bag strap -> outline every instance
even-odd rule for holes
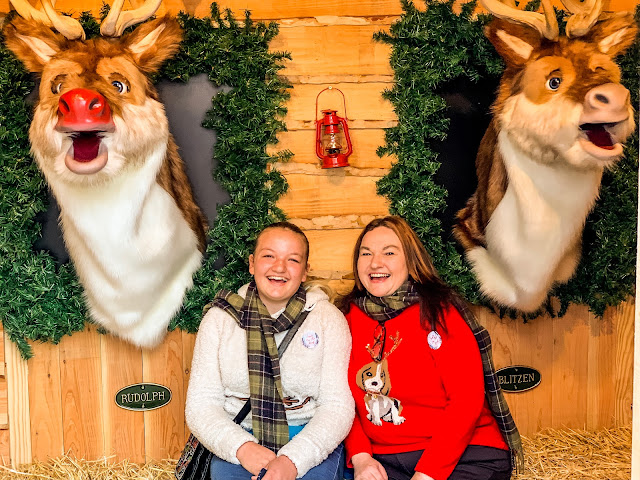
[[[310,312],[310,310],[304,310],[299,316],[295,324],[291,327],[278,347],[278,353],[280,358],[282,357],[289,344]],[[233,420],[236,424],[240,424],[247,416],[251,409],[250,399],[249,398],[234,418]]]

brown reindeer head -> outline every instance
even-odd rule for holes
[[[15,18],[4,30],[7,47],[31,70],[41,77],[39,97],[30,131],[30,137],[35,158],[50,182],[55,179],[75,184],[92,183],[109,179],[156,154],[164,156],[169,137],[168,123],[163,108],[147,75],[158,70],[163,62],[175,54],[182,37],[181,29],[175,20],[167,17],[154,20],[119,38],[125,28],[148,18],[159,8],[161,0],[149,0],[139,9],[122,13],[123,0],[115,0],[113,7],[101,27],[102,38],[85,40],[82,28],[76,20],[56,14],[49,0],[41,0],[44,11],[36,10],[25,0],[10,0],[22,18]]]
[[[633,112],[628,92],[620,83],[620,69],[614,62],[615,57],[625,51],[634,40],[637,28],[630,12],[611,15],[602,14],[601,0],[561,0],[572,15],[567,22],[565,35],[560,36],[557,21],[550,0],[542,0],[544,13],[526,12],[496,0],[482,0],[485,7],[497,17],[487,28],[487,36],[507,64],[493,109],[498,131],[504,132],[521,150],[531,153],[543,163],[553,163],[559,160],[567,165],[580,168],[603,168],[615,162],[622,153],[622,144],[634,129]]]

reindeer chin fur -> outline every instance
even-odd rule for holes
[[[541,304],[554,283],[567,281],[574,274],[580,254],[579,247],[581,233],[586,216],[593,206],[601,179],[602,170],[569,168],[559,169],[551,165],[541,164],[521,149],[521,143],[513,142],[509,133],[503,132],[498,136],[498,146],[506,168],[509,181],[503,198],[495,210],[485,230],[488,248],[478,247],[468,250],[466,254],[484,294],[502,304],[524,311],[535,311]]]
[[[100,186],[100,192],[75,183],[63,183],[51,184],[55,195],[65,207],[61,213],[61,221],[66,245],[84,289],[91,317],[112,333],[142,347],[152,347],[164,336],[169,322],[181,305],[186,289],[192,285],[192,274],[200,265],[202,258],[197,239],[172,198],[155,180],[159,168],[166,155],[165,145],[159,145],[143,166]]]

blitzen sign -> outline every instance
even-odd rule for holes
[[[533,389],[539,385],[541,381],[541,376],[540,372],[533,368],[521,365],[519,366],[511,366],[500,369],[496,373],[498,377],[499,383],[503,391],[508,392],[522,392]]]

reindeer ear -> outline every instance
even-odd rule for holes
[[[21,18],[15,18],[4,30],[5,42],[7,46],[29,70],[34,73],[41,73],[45,66],[51,59],[54,56],[59,53],[67,41],[62,35],[55,33],[48,27],[38,22],[25,20]]]
[[[156,72],[166,60],[172,57],[179,49],[179,45],[182,39],[182,31],[177,21],[169,16],[165,17],[143,24],[131,33],[123,37],[124,46],[130,51],[139,67],[147,74]]]
[[[534,29],[523,25],[518,25],[498,19],[495,19],[486,27],[485,34],[497,51],[507,64],[516,66],[524,64],[530,57],[533,51],[539,47],[541,42],[540,34]]]
[[[613,58],[625,52],[628,47],[633,43],[636,37],[638,30],[632,14],[629,12],[620,12],[609,16],[595,24],[584,38],[598,45],[599,50]]]

